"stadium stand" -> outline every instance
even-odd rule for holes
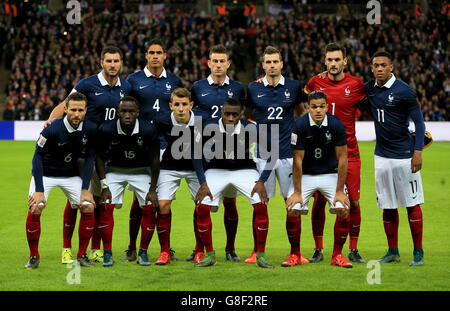
[[[382,24],[369,25],[366,20],[366,1],[340,1],[339,6],[330,1],[269,1],[255,1],[256,7],[230,3],[223,15],[213,6],[221,6],[223,1],[153,1],[149,14],[143,15],[147,1],[129,1],[80,1],[83,12],[81,24],[69,25],[66,20],[67,8],[58,1],[17,1],[16,9],[11,8],[16,1],[7,1],[0,5],[0,71],[1,85],[0,108],[4,120],[45,120],[55,105],[60,102],[80,79],[98,72],[98,55],[104,45],[114,44],[122,48],[125,54],[123,77],[145,66],[144,49],[146,42],[155,37],[161,38],[166,45],[168,57],[164,67],[180,76],[185,86],[190,89],[194,81],[207,77],[207,55],[210,45],[221,43],[230,49],[232,62],[230,76],[246,84],[263,73],[258,58],[266,44],[275,44],[283,50],[285,75],[298,80],[304,85],[312,76],[324,70],[322,56],[325,45],[332,41],[342,42],[347,49],[350,60],[346,71],[364,81],[372,77],[369,65],[371,55],[380,47],[385,47],[394,54],[396,76],[415,88],[426,121],[449,121],[450,105],[448,95],[450,90],[448,36],[449,5],[445,2],[431,1],[420,9],[409,0],[391,6],[387,0],[382,12]],[[210,15],[201,7],[206,3],[210,4]],[[362,114],[360,120],[369,118]]]

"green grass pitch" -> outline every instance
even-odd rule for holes
[[[115,227],[113,241],[114,266],[110,268],[97,267],[80,269],[79,285],[72,278],[74,270],[68,268],[60,262],[62,243],[62,216],[66,201],[60,189],[53,189],[41,219],[42,229],[40,244],[41,263],[37,270],[24,270],[29,254],[25,231],[25,223],[27,212],[27,197],[31,173],[31,161],[34,150],[34,142],[0,141],[0,165],[1,169],[0,188],[0,291],[37,291],[42,290],[57,291],[79,291],[103,290],[114,291],[256,291],[351,291],[355,290],[372,291],[446,291],[450,290],[450,216],[448,198],[450,166],[449,162],[450,142],[437,142],[424,151],[422,175],[426,202],[422,207],[424,218],[424,239],[425,266],[419,267],[409,267],[413,247],[405,208],[400,208],[399,247],[402,263],[381,265],[378,276],[381,284],[368,284],[368,276],[374,276],[375,270],[364,264],[354,264],[353,269],[343,269],[329,265],[332,251],[334,216],[327,212],[324,238],[325,258],[323,262],[286,268],[280,266],[290,249],[285,230],[285,211],[282,198],[278,195],[269,202],[270,225],[266,250],[269,260],[276,265],[275,269],[267,270],[243,263],[232,263],[225,260],[225,234],[223,222],[223,207],[213,215],[213,239],[218,261],[215,266],[206,268],[195,268],[193,263],[183,260],[191,253],[194,246],[194,238],[192,220],[193,206],[184,181],[173,204],[171,244],[180,260],[165,266],[142,267],[134,263],[125,263],[121,261],[128,243],[128,217],[132,194],[127,190],[123,209],[115,211]],[[387,246],[380,210],[376,206],[373,163],[374,142],[361,142],[362,172],[361,198],[362,222],[358,248],[367,261],[378,259],[385,253]],[[253,243],[251,229],[251,205],[242,197],[238,197],[239,222],[236,245],[236,252],[244,259],[250,254]],[[305,257],[310,257],[314,249],[310,215],[302,216],[301,250]],[[149,249],[150,261],[155,262],[159,253],[159,242],[155,233]],[[73,250],[77,251],[78,239],[76,229],[73,239]],[[347,243],[343,249],[346,256]]]

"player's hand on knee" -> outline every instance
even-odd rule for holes
[[[149,190],[146,196],[145,201],[145,205],[149,204],[147,203],[150,202],[155,210],[159,210],[159,205],[158,198],[156,190],[152,190],[154,189],[150,190]]]
[[[262,203],[266,205],[268,204],[268,198],[266,189],[263,181],[262,180],[258,180],[253,188],[251,194],[251,198],[256,193],[258,194]]]
[[[43,192],[34,192],[29,198],[28,204],[29,210],[30,210],[32,214],[40,214],[45,207],[46,205],[46,200]]]
[[[92,194],[89,190],[85,189],[83,189],[81,194],[80,201],[80,208],[92,208],[92,210],[94,209],[96,204],[94,198]]]
[[[288,211],[293,211],[293,207],[297,204],[303,205],[302,193],[298,192],[294,192],[286,201],[286,207]]]
[[[105,188],[104,190],[103,188],[100,199],[100,203],[104,206],[106,204],[110,204],[112,201],[112,195],[109,189],[110,188]]]
[[[350,209],[350,201],[344,191],[337,191],[334,199],[333,204],[335,207],[338,202],[342,204],[342,207],[337,207],[336,210],[336,214],[340,217],[344,218],[348,217]]]
[[[212,194],[206,182],[203,182],[197,192],[195,199],[195,204],[197,205],[201,203],[206,196],[208,196],[211,200],[212,202],[213,198]]]

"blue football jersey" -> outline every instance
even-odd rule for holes
[[[234,129],[233,133],[227,133],[221,119],[209,119],[203,126],[203,151],[205,162],[204,164],[205,170],[212,168],[229,169],[256,169],[256,164],[254,160],[253,149],[257,141],[257,129],[255,124],[245,119],[241,119]],[[206,135],[209,131],[212,135]]]
[[[199,112],[192,110],[191,113],[191,117],[188,124],[181,124],[177,122],[173,115],[173,112],[167,112],[162,114],[158,114],[153,121],[153,123],[157,130],[159,135],[163,135],[165,140],[167,143],[167,147],[163,155],[161,163],[161,169],[185,171],[186,170],[194,170],[193,159],[194,146],[196,119],[201,128],[203,118]],[[188,132],[183,132],[184,128],[188,130]],[[185,138],[181,136],[186,135]]]
[[[211,119],[220,118],[221,114],[222,106],[226,99],[231,98],[238,99],[244,106],[246,98],[244,86],[240,82],[232,80],[227,76],[223,84],[219,85],[214,82],[211,76],[206,79],[196,81],[193,85],[191,92],[192,99],[194,103],[194,107],[199,110],[207,113]]]
[[[295,150],[305,150],[302,166],[303,174],[315,175],[320,174],[337,173],[338,165],[335,149],[336,146],[345,146],[347,143],[347,138],[344,126],[340,120],[328,113],[320,126],[317,126],[308,113],[296,120],[291,138],[291,143]]]
[[[414,90],[404,82],[397,79],[392,75],[391,79],[382,87],[376,85],[376,81],[372,79],[365,83],[367,89],[368,101],[374,119],[376,136],[376,141],[375,154],[382,157],[402,159],[412,157],[414,149],[414,140],[408,128],[409,124],[410,112],[417,108],[418,104]]]
[[[115,119],[119,102],[121,98],[130,94],[131,88],[130,84],[123,79],[119,78],[115,86],[109,86],[101,71],[100,73],[81,80],[76,84],[72,92],[76,91],[84,94],[87,98],[87,111],[85,119],[94,122],[99,126],[102,122]]]
[[[32,174],[37,182],[42,176],[53,177],[66,177],[79,176],[79,172],[77,162],[78,159],[82,158],[91,161],[91,171],[83,171],[83,190],[88,188],[93,167],[95,151],[96,137],[96,131],[97,127],[95,123],[85,120],[75,130],[68,121],[66,116],[55,120],[41,132],[37,142],[33,162]],[[41,192],[37,183],[37,191]]]
[[[137,118],[135,126],[131,135],[126,134],[121,128],[119,119],[105,122],[99,127],[97,136],[98,140],[98,151],[105,162],[106,172],[123,169],[142,168],[147,168],[151,166],[151,154],[152,148],[157,148],[159,154],[159,141],[156,129],[151,123]]]
[[[144,70],[139,71],[128,76],[127,80],[131,86],[131,91],[130,95],[134,97],[138,101],[140,113],[140,119],[148,121],[152,121],[158,113],[163,113],[171,110],[170,109],[169,105],[171,93],[177,88],[182,87],[181,79],[173,73],[168,72],[164,69],[160,77],[154,76],[145,66]]]
[[[292,149],[290,145],[290,137],[292,132],[294,121],[294,108],[301,102],[302,90],[298,81],[285,78],[282,76],[278,84],[274,87],[269,84],[265,77],[262,83],[254,82],[249,84],[246,104],[248,108],[255,110],[255,120],[258,125],[263,124],[268,124],[267,132],[267,147],[270,151],[273,146],[279,148],[279,159],[292,158]],[[277,125],[279,133],[278,136],[271,140],[271,133],[273,129],[270,125]]]

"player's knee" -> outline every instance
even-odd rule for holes
[[[358,207],[359,205],[359,200],[350,200],[351,207]]]
[[[159,208],[159,213],[164,214],[170,213],[171,209],[171,202],[173,201],[167,200],[160,200],[159,202],[158,200]]]
[[[94,212],[94,205],[90,203],[88,204],[83,204],[79,206],[80,212],[86,213],[90,213]]]

